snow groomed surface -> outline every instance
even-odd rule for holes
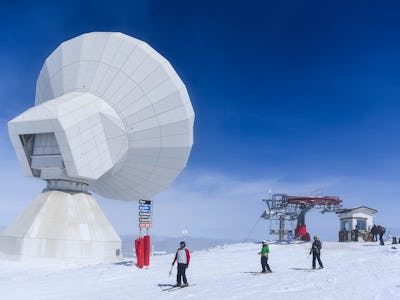
[[[400,254],[399,249],[393,249],[391,245],[380,246],[376,243],[349,243],[323,242],[321,258],[326,269],[308,273],[311,268],[310,243],[288,245],[284,244],[270,244],[271,251],[269,261],[273,273],[262,276],[253,276],[248,272],[257,272],[261,270],[260,259],[257,253],[260,249],[260,245],[251,243],[222,246],[207,250],[193,252],[190,266],[187,272],[189,283],[197,284],[171,293],[162,292],[162,285],[175,283],[176,268],[172,276],[168,275],[174,254],[153,257],[149,269],[138,269],[128,260],[113,264],[107,263],[83,267],[67,265],[59,265],[23,264],[0,259],[0,287],[3,296],[9,299],[175,299],[273,299],[365,299],[397,299],[400,292],[400,283],[399,270]]]

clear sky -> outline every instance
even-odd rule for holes
[[[400,124],[400,3],[395,1],[124,1],[10,1],[3,3],[0,12],[0,187],[0,226],[6,226],[46,187],[44,182],[23,177],[8,137],[6,122],[34,104],[36,80],[44,60],[60,43],[83,33],[94,31],[119,31],[145,41],[168,59],[186,84],[196,114],[194,144],[187,168],[170,188],[155,197],[154,234],[176,236],[185,227],[191,236],[246,238],[264,208],[261,199],[267,197],[269,188],[273,192],[308,195],[316,191],[341,197],[346,208],[364,205],[377,209],[376,222],[390,228],[399,228]],[[96,196],[102,208],[120,234],[137,233],[137,203],[111,200]],[[339,223],[336,216],[312,212],[306,220],[312,234],[317,234],[326,239],[336,240]],[[250,237],[262,239],[267,231],[267,222],[259,221]]]

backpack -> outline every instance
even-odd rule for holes
[[[320,251],[322,247],[322,243],[319,241],[317,241],[313,243],[313,248],[312,250],[316,253],[320,253]]]

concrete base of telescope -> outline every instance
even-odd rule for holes
[[[43,193],[23,212],[21,216],[0,235],[0,250],[7,258],[25,261],[40,258],[52,259],[69,263],[86,264],[115,260],[120,257],[121,242],[120,238],[111,225],[92,196],[84,193],[70,193],[59,191],[48,191]]]

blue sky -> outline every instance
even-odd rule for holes
[[[400,129],[400,37],[400,4],[394,1],[125,1],[115,0],[110,2],[100,1],[16,1],[3,4],[0,13],[1,46],[0,51],[0,188],[3,192],[0,202],[0,225],[7,225],[46,187],[44,182],[23,177],[10,143],[7,132],[7,121],[33,105],[36,80],[45,58],[63,41],[90,31],[119,31],[146,41],[170,61],[186,85],[196,114],[195,127],[195,142],[187,168],[169,189],[155,197],[156,202],[153,234],[177,236],[184,227],[194,236],[245,238],[265,207],[260,199],[267,196],[268,190],[298,195],[322,189],[325,194],[341,196],[347,208],[364,205],[380,210],[375,221],[390,228],[398,228],[400,149],[398,134]],[[124,234],[137,232],[136,219],[137,202],[127,203],[96,197],[118,232]],[[311,233],[327,239],[337,239],[338,222],[336,215],[322,215],[312,212],[307,220]],[[261,239],[266,234],[267,222],[260,221],[250,236]]]

